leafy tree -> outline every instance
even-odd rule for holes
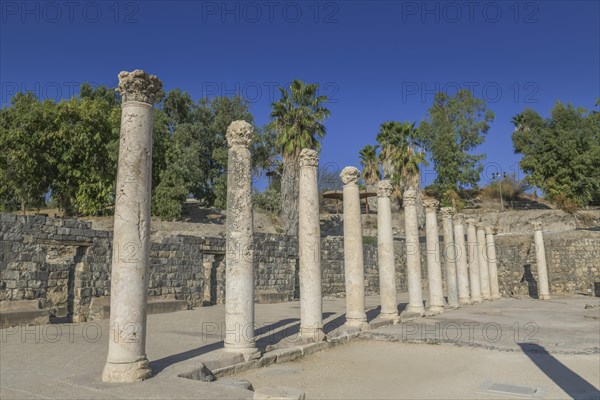
[[[51,142],[50,168],[48,172],[52,177],[52,196],[67,215],[74,214],[92,215],[104,213],[114,201],[114,184],[116,177],[116,151],[119,134],[120,107],[115,91],[104,87],[93,89],[87,85],[83,85],[81,95],[56,104],[56,128],[47,134],[47,139]]]
[[[272,110],[271,114],[273,127],[277,133],[276,144],[280,151],[283,159],[283,173],[281,185],[282,195],[282,222],[284,234],[298,236],[298,213],[299,173],[298,158],[302,148],[320,149],[319,139],[323,138],[326,132],[323,122],[331,113],[324,105],[327,101],[327,97],[323,95],[318,95],[318,84],[308,84],[295,79],[288,88],[280,88],[281,98],[272,104]]]
[[[551,118],[545,119],[529,108],[512,119],[515,129],[512,136],[515,153],[524,155],[519,165],[528,175],[526,179],[529,183],[541,188],[547,196],[566,208],[600,201],[600,113],[588,111],[582,107],[575,108],[570,104],[565,105],[557,101],[551,112]]]
[[[458,192],[465,186],[476,187],[483,169],[481,162],[486,156],[482,154],[471,154],[473,150],[484,141],[485,137],[494,118],[494,113],[486,108],[485,100],[474,98],[469,90],[461,90],[453,97],[441,92],[436,95],[432,106],[428,112],[428,120],[423,121],[419,128],[420,135],[423,139],[424,146],[431,156],[437,175],[435,183],[439,185],[442,196],[442,205],[449,205],[454,194]]]
[[[17,201],[23,214],[30,205],[38,206],[44,203],[44,197],[50,188],[51,177],[48,173],[50,152],[48,138],[48,132],[53,129],[56,118],[56,112],[55,103],[49,100],[39,102],[36,96],[31,93],[17,93],[11,101],[11,106],[1,110],[0,115],[0,177],[0,198],[3,202],[2,209],[12,209]]]

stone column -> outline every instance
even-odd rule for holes
[[[343,204],[344,256],[345,279],[346,301],[346,325],[352,327],[357,327],[363,329],[368,327],[365,310],[364,264],[363,255],[363,245],[361,219],[361,211],[359,193],[359,189],[357,182],[360,176],[359,170],[354,167],[345,167],[341,172],[340,176],[344,185],[343,190]]]
[[[479,261],[480,285],[481,293],[483,300],[491,300],[490,282],[489,273],[489,269],[487,259],[486,243],[485,234],[485,226],[480,223],[476,224],[477,232],[478,251]]]
[[[448,305],[452,308],[457,308],[460,306],[459,301],[459,297],[457,277],[456,252],[452,218],[456,211],[451,207],[445,207],[441,209],[443,225],[445,257],[446,261],[446,278],[448,298]]]
[[[466,219],[467,227],[467,237],[468,251],[469,273],[471,293],[471,302],[476,303],[480,303],[482,299],[480,282],[479,263],[479,249],[475,225],[476,221],[475,219]]]
[[[459,303],[462,305],[466,305],[470,304],[470,291],[468,265],[468,256],[465,242],[464,221],[464,217],[461,213],[454,215],[454,234],[456,258],[458,291]]]
[[[491,227],[485,227],[487,253],[489,272],[490,286],[491,296],[493,300],[502,298],[499,289],[498,275],[497,266],[496,251],[494,238],[493,231]]]
[[[444,312],[444,302],[440,254],[439,247],[439,236],[436,211],[439,204],[438,200],[426,199],[423,202],[425,210],[426,227],[427,270],[429,289],[429,306],[426,314],[433,315]]]
[[[394,321],[398,319],[396,278],[395,273],[395,262],[392,223],[391,201],[390,199],[393,189],[390,180],[383,180],[378,183],[377,197],[378,251],[379,275],[381,306],[381,310],[380,317],[384,319],[390,319]]]
[[[226,351],[242,353],[247,360],[260,356],[255,343],[254,327],[254,281],[253,222],[251,176],[251,154],[249,148],[254,135],[252,126],[247,121],[234,121],[229,125],[226,134],[229,147],[228,154],[227,200],[226,237],[226,266],[225,317],[225,341],[224,346]]]
[[[162,87],[162,83],[156,76],[148,74],[141,70],[120,73],[118,90],[122,97],[122,107],[114,218],[113,249],[111,276],[111,296],[109,344],[107,361],[102,374],[102,380],[106,382],[132,382],[147,379],[153,375],[145,352],[147,298],[149,274],[152,149],[153,104]]]
[[[537,264],[538,282],[538,298],[541,300],[550,300],[548,272],[546,262],[545,249],[542,230],[542,223],[539,221],[532,222],[534,229],[534,240]]]
[[[322,292],[320,250],[320,223],[318,181],[318,164],[319,160],[317,151],[310,149],[302,149],[299,158],[300,173],[299,178],[299,270],[300,296],[300,312],[301,316],[300,329],[300,336],[304,339],[315,341],[322,341],[325,337],[323,331],[322,306]]]
[[[409,297],[409,303],[407,307],[401,314],[401,319],[404,320],[423,315],[424,311],[422,291],[422,280],[420,254],[419,237],[417,215],[417,194],[415,190],[406,190],[403,196],[403,203],[405,214],[406,260],[407,258],[407,278]]]

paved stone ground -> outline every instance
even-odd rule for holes
[[[492,398],[476,391],[482,384],[495,382],[543,388],[548,398],[583,397],[598,399],[600,368],[600,319],[600,308],[584,310],[586,303],[600,304],[597,299],[581,296],[555,299],[549,302],[509,299],[472,306],[433,317],[364,332],[362,339],[291,362],[243,372],[235,377],[247,377],[258,391],[280,385],[304,390],[309,398],[426,398],[439,397]],[[99,380],[107,352],[108,321],[0,329],[0,398],[68,398],[72,399],[139,398],[252,399],[252,392],[234,387],[179,378],[183,366],[199,368],[209,359],[221,356],[224,306],[215,306],[167,314],[149,315],[147,352],[156,376],[148,381],[124,385],[105,384]],[[299,302],[256,305],[261,348],[283,341],[284,346],[294,346],[299,319]],[[344,322],[345,299],[325,300],[326,330],[330,333]],[[459,331],[461,336],[458,346],[448,344],[437,346],[401,342],[421,341],[449,343],[457,337]],[[367,297],[370,319],[376,318],[378,297]],[[406,302],[406,295],[400,295],[400,303]],[[531,343],[522,348],[518,343]]]

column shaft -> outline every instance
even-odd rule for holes
[[[456,258],[455,241],[454,237],[452,217],[455,213],[454,207],[444,207],[442,210],[443,226],[446,267],[446,278],[448,298],[448,305],[453,308],[457,308],[460,306],[459,301]]]
[[[229,146],[228,155],[227,198],[226,243],[227,248],[226,257],[225,328],[225,342],[224,346],[226,351],[242,353],[248,360],[259,356],[255,343],[254,324],[254,271],[252,194],[251,183],[251,157],[249,146],[253,137],[253,127],[245,121],[233,121],[227,129],[227,138]]]
[[[318,183],[317,179],[318,171],[318,153],[311,149],[302,149],[299,160],[300,169],[299,184],[299,258],[300,308],[301,312],[300,333],[301,337],[314,341],[320,341],[324,339],[322,313],[322,284],[320,254],[320,223]]]
[[[417,196],[416,191],[412,190],[407,190],[404,194],[403,199],[405,218],[406,253],[407,267],[407,278],[409,297],[409,303],[405,311],[408,314],[418,314],[422,315],[424,311],[422,289],[422,280],[421,269],[420,250],[418,228],[416,200]]]
[[[550,298],[549,283],[547,266],[545,253],[545,249],[541,223],[536,221],[537,222],[533,222],[534,228],[534,241],[536,254],[538,278],[538,297],[542,300],[549,300]]]
[[[488,263],[489,271],[490,287],[491,295],[492,299],[497,299],[501,298],[499,287],[497,264],[496,250],[493,232],[490,227],[486,227],[485,231],[486,237],[486,243]]]
[[[467,234],[468,250],[469,272],[471,295],[471,301],[474,303],[478,303],[482,301],[479,270],[479,249],[475,225],[475,221],[472,218],[467,221]]]
[[[156,77],[139,70],[131,72],[120,72],[119,77],[119,90],[123,96],[114,218],[113,249],[111,276],[111,298],[109,344],[107,360],[101,379],[106,382],[132,382],[149,378],[152,374],[145,351],[147,299],[149,274],[152,149],[153,104],[155,96],[163,84]]]
[[[378,254],[381,309],[380,317],[386,319],[392,319],[394,320],[398,318],[396,281],[395,270],[395,263],[390,196],[392,192],[392,185],[388,180],[379,181],[378,190],[377,208],[378,238]]]
[[[465,237],[463,216],[458,214],[454,216],[454,234],[456,257],[459,303],[462,305],[470,304],[470,290],[468,264],[468,256],[465,243]]]
[[[484,300],[491,300],[489,269],[487,259],[487,255],[485,233],[484,226],[481,224],[477,224],[477,233],[476,231],[478,246],[479,266],[481,295]]]
[[[344,232],[344,264],[345,270],[346,308],[346,324],[353,327],[366,328],[365,296],[364,279],[363,242],[362,236],[361,215],[359,192],[359,188],[356,183],[360,175],[358,169],[351,167],[345,167],[341,173],[341,177],[344,184],[343,192]]]
[[[428,313],[433,314],[438,314],[444,312],[444,302],[439,242],[439,234],[437,222],[436,210],[439,203],[435,200],[424,200],[426,223],[426,239],[427,261],[427,269],[429,289],[429,304]]]

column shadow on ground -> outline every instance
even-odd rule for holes
[[[600,399],[600,391],[580,376],[567,367],[554,357],[547,352],[545,348],[534,343],[518,343],[524,354],[528,356],[532,362],[566,393],[573,399]]]

